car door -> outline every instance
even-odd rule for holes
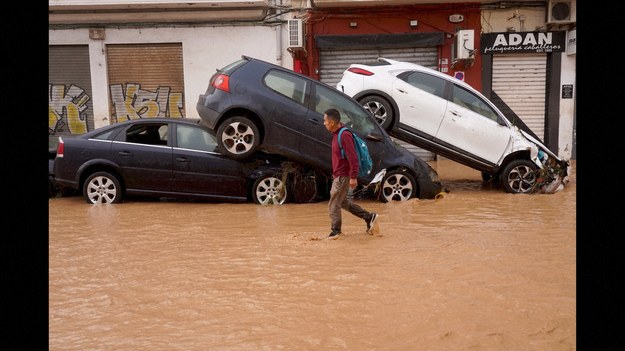
[[[269,89],[269,95],[261,96],[259,101],[263,102],[267,123],[264,145],[270,145],[269,151],[283,155],[298,158],[301,139],[306,137],[304,130],[308,110],[307,105],[307,93],[311,84],[309,80],[291,73],[276,69],[270,69],[262,79],[264,85]]]
[[[453,83],[453,90],[450,101],[436,138],[452,145],[461,153],[468,154],[488,161],[497,164],[511,141],[511,133],[509,127],[502,122],[495,111],[481,97],[466,89]]]
[[[431,139],[436,135],[444,117],[448,102],[444,97],[446,82],[442,79],[426,73],[415,71],[408,71],[399,75],[397,80],[392,84],[392,97],[396,102],[400,112],[399,128],[407,130],[421,135],[425,134],[426,138]]]
[[[175,131],[175,139],[173,151],[173,178],[172,191],[180,193],[189,193],[209,195],[219,197],[247,197],[247,192],[246,180],[239,161],[231,159],[218,152],[217,142],[214,136],[198,126],[183,124],[176,124]]]
[[[172,147],[167,145],[168,141],[168,123],[158,123],[146,121],[145,123],[133,124],[117,136],[111,147],[112,151],[111,157],[114,162],[119,165],[124,180],[125,188],[129,191],[166,191],[170,189],[172,177]]]

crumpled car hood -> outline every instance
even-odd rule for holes
[[[546,147],[544,144],[525,131],[519,129],[520,132],[530,141],[537,145],[539,149],[539,152],[533,160],[539,168],[535,184],[533,193],[554,193],[563,189],[565,184],[569,181],[570,162],[560,158]]]

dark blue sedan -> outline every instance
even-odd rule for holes
[[[79,190],[89,204],[119,203],[128,195],[174,198],[190,198],[221,202],[242,202],[253,201],[259,204],[281,204],[288,201],[307,202],[318,200],[312,196],[306,196],[289,184],[295,173],[302,179],[311,178],[314,186],[325,186],[327,182],[319,182],[324,176],[280,156],[258,153],[244,161],[235,160],[222,154],[214,136],[196,120],[164,118],[146,118],[127,121],[103,127],[78,136],[60,136],[54,163],[54,180],[59,187]],[[324,188],[312,194],[324,194]]]

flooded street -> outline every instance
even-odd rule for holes
[[[438,200],[413,200],[386,204],[372,200],[357,200],[365,209],[379,213],[379,233],[366,235],[364,222],[343,211],[343,235],[334,241],[326,238],[330,230],[327,202],[277,205],[225,204],[131,200],[117,205],[88,205],[81,196],[49,199],[49,350],[552,350],[576,350],[576,197],[575,160],[565,189],[554,194],[514,195],[482,184],[480,173],[448,160],[430,162],[450,193]]]

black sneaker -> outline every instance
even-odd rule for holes
[[[372,213],[370,218],[367,221],[366,219],[367,229],[367,233],[371,234],[373,227],[378,216],[377,213]]]
[[[342,233],[338,231],[337,231],[333,231],[329,234],[329,238],[336,238]]]

